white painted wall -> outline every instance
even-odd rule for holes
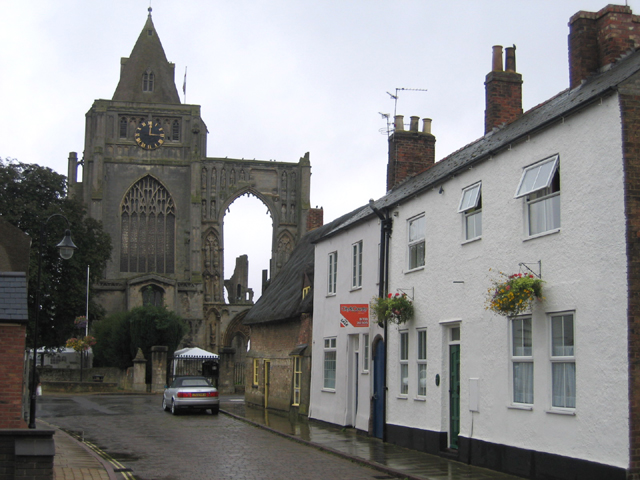
[[[371,300],[378,292],[378,254],[380,234],[380,224],[376,217],[368,222],[351,228],[336,236],[327,238],[316,245],[315,253],[313,334],[311,398],[309,417],[339,425],[353,425],[353,407],[354,399],[350,397],[350,383],[355,381],[354,376],[349,380],[348,370],[353,361],[356,338],[359,352],[357,410],[355,427],[364,431],[368,430],[370,406],[373,384],[373,369],[371,345],[376,335],[382,335],[383,331],[371,317],[369,328],[348,326],[340,327],[340,304],[369,304]],[[323,388],[324,374],[324,339],[328,337],[336,337],[337,342],[336,369],[336,390],[327,390]],[[351,289],[352,245],[361,240],[363,241],[363,279],[362,288]],[[335,295],[328,295],[328,254],[338,251],[337,291]],[[369,333],[369,372],[363,371],[364,339],[363,335]]]
[[[410,337],[409,376],[411,382],[408,397],[399,396],[398,327],[389,328],[387,423],[436,431],[448,431],[448,387],[447,322],[459,322],[461,329],[461,435],[495,443],[583,459],[621,467],[628,467],[628,427],[627,293],[620,112],[615,95],[559,123],[443,184],[444,193],[432,190],[398,207],[393,227],[390,291],[414,287],[416,318],[407,325]],[[545,301],[533,307],[534,403],[531,410],[516,409],[511,404],[509,320],[484,309],[486,293],[498,271],[517,274],[519,262],[534,263],[541,261]],[[561,231],[530,240],[525,236],[524,199],[513,199],[524,167],[559,153],[561,184]],[[577,403],[573,416],[551,413],[551,384],[549,312],[575,311],[575,352],[577,376]],[[483,234],[480,240],[464,244],[461,214],[456,213],[463,188],[482,180]],[[426,218],[426,268],[407,274],[407,219],[424,211]],[[416,400],[416,328],[428,328],[428,388],[426,401]],[[473,378],[478,378],[479,412],[469,411],[469,382]],[[443,378],[439,387],[434,384],[436,373]],[[314,338],[319,339],[323,333],[314,331]]]

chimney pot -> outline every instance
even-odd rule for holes
[[[395,130],[398,131],[404,131],[404,116],[402,115],[396,115],[394,118],[394,122]]]
[[[508,47],[504,50],[506,50],[506,66],[505,70],[508,72],[516,72],[516,62],[515,53],[516,47],[515,45],[512,47]]]
[[[429,134],[431,134],[431,127],[432,119],[428,118],[424,118],[423,121],[423,129],[422,133]]]
[[[502,61],[503,55],[503,46],[495,45],[497,46],[493,46],[492,69],[492,71],[503,71]]]
[[[414,132],[418,132],[419,124],[419,117],[417,116],[411,116],[410,119],[411,119],[410,124],[410,131]]]

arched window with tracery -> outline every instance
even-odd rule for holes
[[[174,273],[175,251],[175,205],[170,195],[164,186],[153,177],[149,175],[136,182],[125,195],[121,208],[121,249],[120,272],[139,272]]]

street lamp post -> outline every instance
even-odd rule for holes
[[[35,429],[37,384],[36,377],[37,351],[38,345],[37,340],[38,332],[39,314],[41,309],[40,300],[42,261],[43,253],[45,248],[46,230],[46,226],[51,219],[58,216],[63,218],[67,223],[67,227],[71,226],[69,221],[63,214],[53,214],[46,219],[41,225],[40,232],[40,243],[38,259],[38,268],[36,290],[36,308],[34,321],[33,340],[33,357],[31,377],[31,388],[29,426],[30,429]],[[73,255],[75,249],[77,249],[71,238],[71,230],[67,228],[63,239],[56,247],[58,248],[60,257],[65,260],[70,259]]]

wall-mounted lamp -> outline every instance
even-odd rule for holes
[[[442,186],[441,185],[438,193],[441,194],[445,193],[444,192],[444,190]]]

